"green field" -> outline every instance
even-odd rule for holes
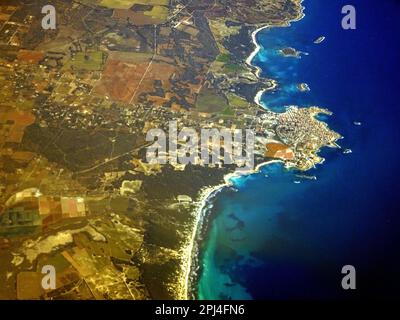
[[[158,6],[154,6],[151,11],[145,12],[144,13],[145,15],[150,16],[155,19],[166,20],[168,16],[168,12],[169,12],[168,8],[164,6],[162,6],[156,5]]]
[[[226,116],[230,117],[235,115],[235,111],[229,106],[227,106],[221,113],[222,116]]]
[[[152,53],[129,52],[118,51],[114,52],[112,52],[109,57],[109,59],[123,61],[123,62],[135,64],[146,63],[150,61],[153,55]]]
[[[232,74],[241,73],[246,71],[243,67],[237,64],[232,63],[228,63],[224,65],[223,70],[224,72],[228,74]]]
[[[198,112],[213,113],[223,112],[227,107],[229,107],[226,100],[223,96],[219,95],[212,91],[208,89],[203,89],[201,93],[200,93],[196,104],[196,108]]]
[[[216,61],[220,62],[227,63],[231,61],[230,54],[220,54],[216,59]]]
[[[100,4],[102,6],[114,9],[128,9],[132,7],[133,5],[138,4],[146,5],[161,6],[159,5],[168,6],[169,4],[169,0],[102,0]]]
[[[75,70],[98,71],[103,69],[103,65],[104,53],[100,51],[96,51],[94,52],[87,52],[86,54],[83,52],[78,52],[73,59],[69,60],[67,64],[66,63],[65,68],[70,69],[72,66]]]
[[[234,94],[228,94],[227,99],[228,97],[229,103],[230,105],[237,108],[247,108],[249,105],[249,103],[244,99]]]

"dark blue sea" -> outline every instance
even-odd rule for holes
[[[400,123],[400,1],[390,0],[373,1],[305,0],[305,18],[287,27],[265,29],[258,34],[257,39],[262,49],[252,62],[261,68],[263,77],[276,79],[280,85],[275,91],[267,93],[261,98],[264,106],[278,112],[284,111],[286,105],[321,106],[334,112],[333,116],[323,119],[333,129],[345,137],[339,142],[343,150],[326,148],[321,153],[327,161],[306,174],[318,178],[313,180],[298,177],[296,171],[288,171],[280,164],[267,165],[257,174],[233,180],[236,191],[228,189],[220,193],[216,198],[206,239],[200,249],[201,272],[197,289],[199,299],[305,299],[309,298],[336,299],[400,297],[400,177],[399,173]],[[357,30],[343,30],[341,26],[341,8],[348,3],[354,5],[357,11]],[[344,265],[353,265],[356,270],[356,290],[343,290],[341,286],[341,270]],[[281,56],[277,50],[290,46],[303,53],[300,59]],[[300,83],[307,83],[312,91],[300,93],[295,86]],[[327,37],[320,45],[312,43],[320,36]],[[352,149],[352,154],[343,154],[344,149]]]

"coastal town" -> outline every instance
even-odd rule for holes
[[[338,148],[337,141],[342,137],[319,119],[320,115],[331,116],[331,111],[318,107],[287,106],[285,113],[275,113],[254,102],[257,93],[275,89],[273,80],[259,78],[257,69],[245,62],[254,49],[251,33],[262,25],[284,25],[302,15],[302,8],[299,0],[239,0],[229,4],[221,0],[85,0],[51,1],[57,12],[56,30],[43,30],[41,9],[48,1],[6,0],[0,3],[0,207],[0,281],[4,284],[0,289],[0,299],[186,299],[190,296],[188,283],[199,212],[203,199],[224,182],[224,177],[238,169],[233,165],[211,165],[153,164],[146,161],[146,134],[152,129],[168,130],[170,121],[176,121],[178,128],[230,130],[253,130],[255,134],[255,161],[257,165],[273,160],[280,160],[288,170],[308,171],[324,161],[318,152],[325,147]],[[47,291],[40,287],[44,265],[54,265],[57,271],[57,289]],[[297,54],[286,48],[281,48],[283,55]],[[300,84],[299,91],[309,91],[307,84]]]

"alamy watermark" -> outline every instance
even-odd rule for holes
[[[355,290],[356,288],[356,270],[354,266],[350,265],[347,265],[343,266],[341,273],[345,275],[342,279],[341,285],[344,290]]]
[[[45,5],[42,9],[42,14],[46,14],[45,15],[42,20],[42,28],[45,30],[52,30],[56,29],[56,10],[54,6],[52,5]]]
[[[46,275],[42,278],[41,285],[44,290],[52,290],[56,289],[56,270],[54,266],[50,265],[46,265],[42,267],[41,273]]]
[[[341,25],[343,29],[348,30],[356,30],[356,8],[352,5],[346,5],[342,7],[341,13],[345,15],[344,16],[341,21]],[[42,28],[45,30],[52,30],[56,29],[56,8],[52,5],[47,4],[43,7],[41,12],[45,15],[42,19]]]
[[[178,164],[186,165],[190,164],[197,165],[235,165],[240,169],[250,170],[254,169],[254,159],[255,133],[249,129],[244,130],[218,129],[213,128],[209,129],[201,129],[199,134],[195,129],[186,127],[178,132],[178,125],[176,121],[171,121],[168,125],[169,129],[167,134],[163,129],[152,129],[147,132],[146,141],[150,142],[154,142],[151,146],[147,148],[146,159],[148,163],[164,165],[169,163],[173,165]]]
[[[356,28],[356,10],[354,6],[350,5],[345,5],[342,9],[342,14],[346,15],[342,18],[341,24],[343,29],[346,30],[355,30]]]

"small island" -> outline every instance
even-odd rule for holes
[[[302,92],[306,92],[310,91],[310,88],[308,84],[304,83],[301,83],[297,85],[298,90]]]
[[[301,52],[291,47],[286,47],[288,48],[284,48],[280,50],[279,49],[280,54],[281,54],[286,57],[290,57],[299,58],[301,54]]]
[[[315,44],[319,44],[323,42],[326,38],[323,36],[321,36],[315,40],[314,43]]]

